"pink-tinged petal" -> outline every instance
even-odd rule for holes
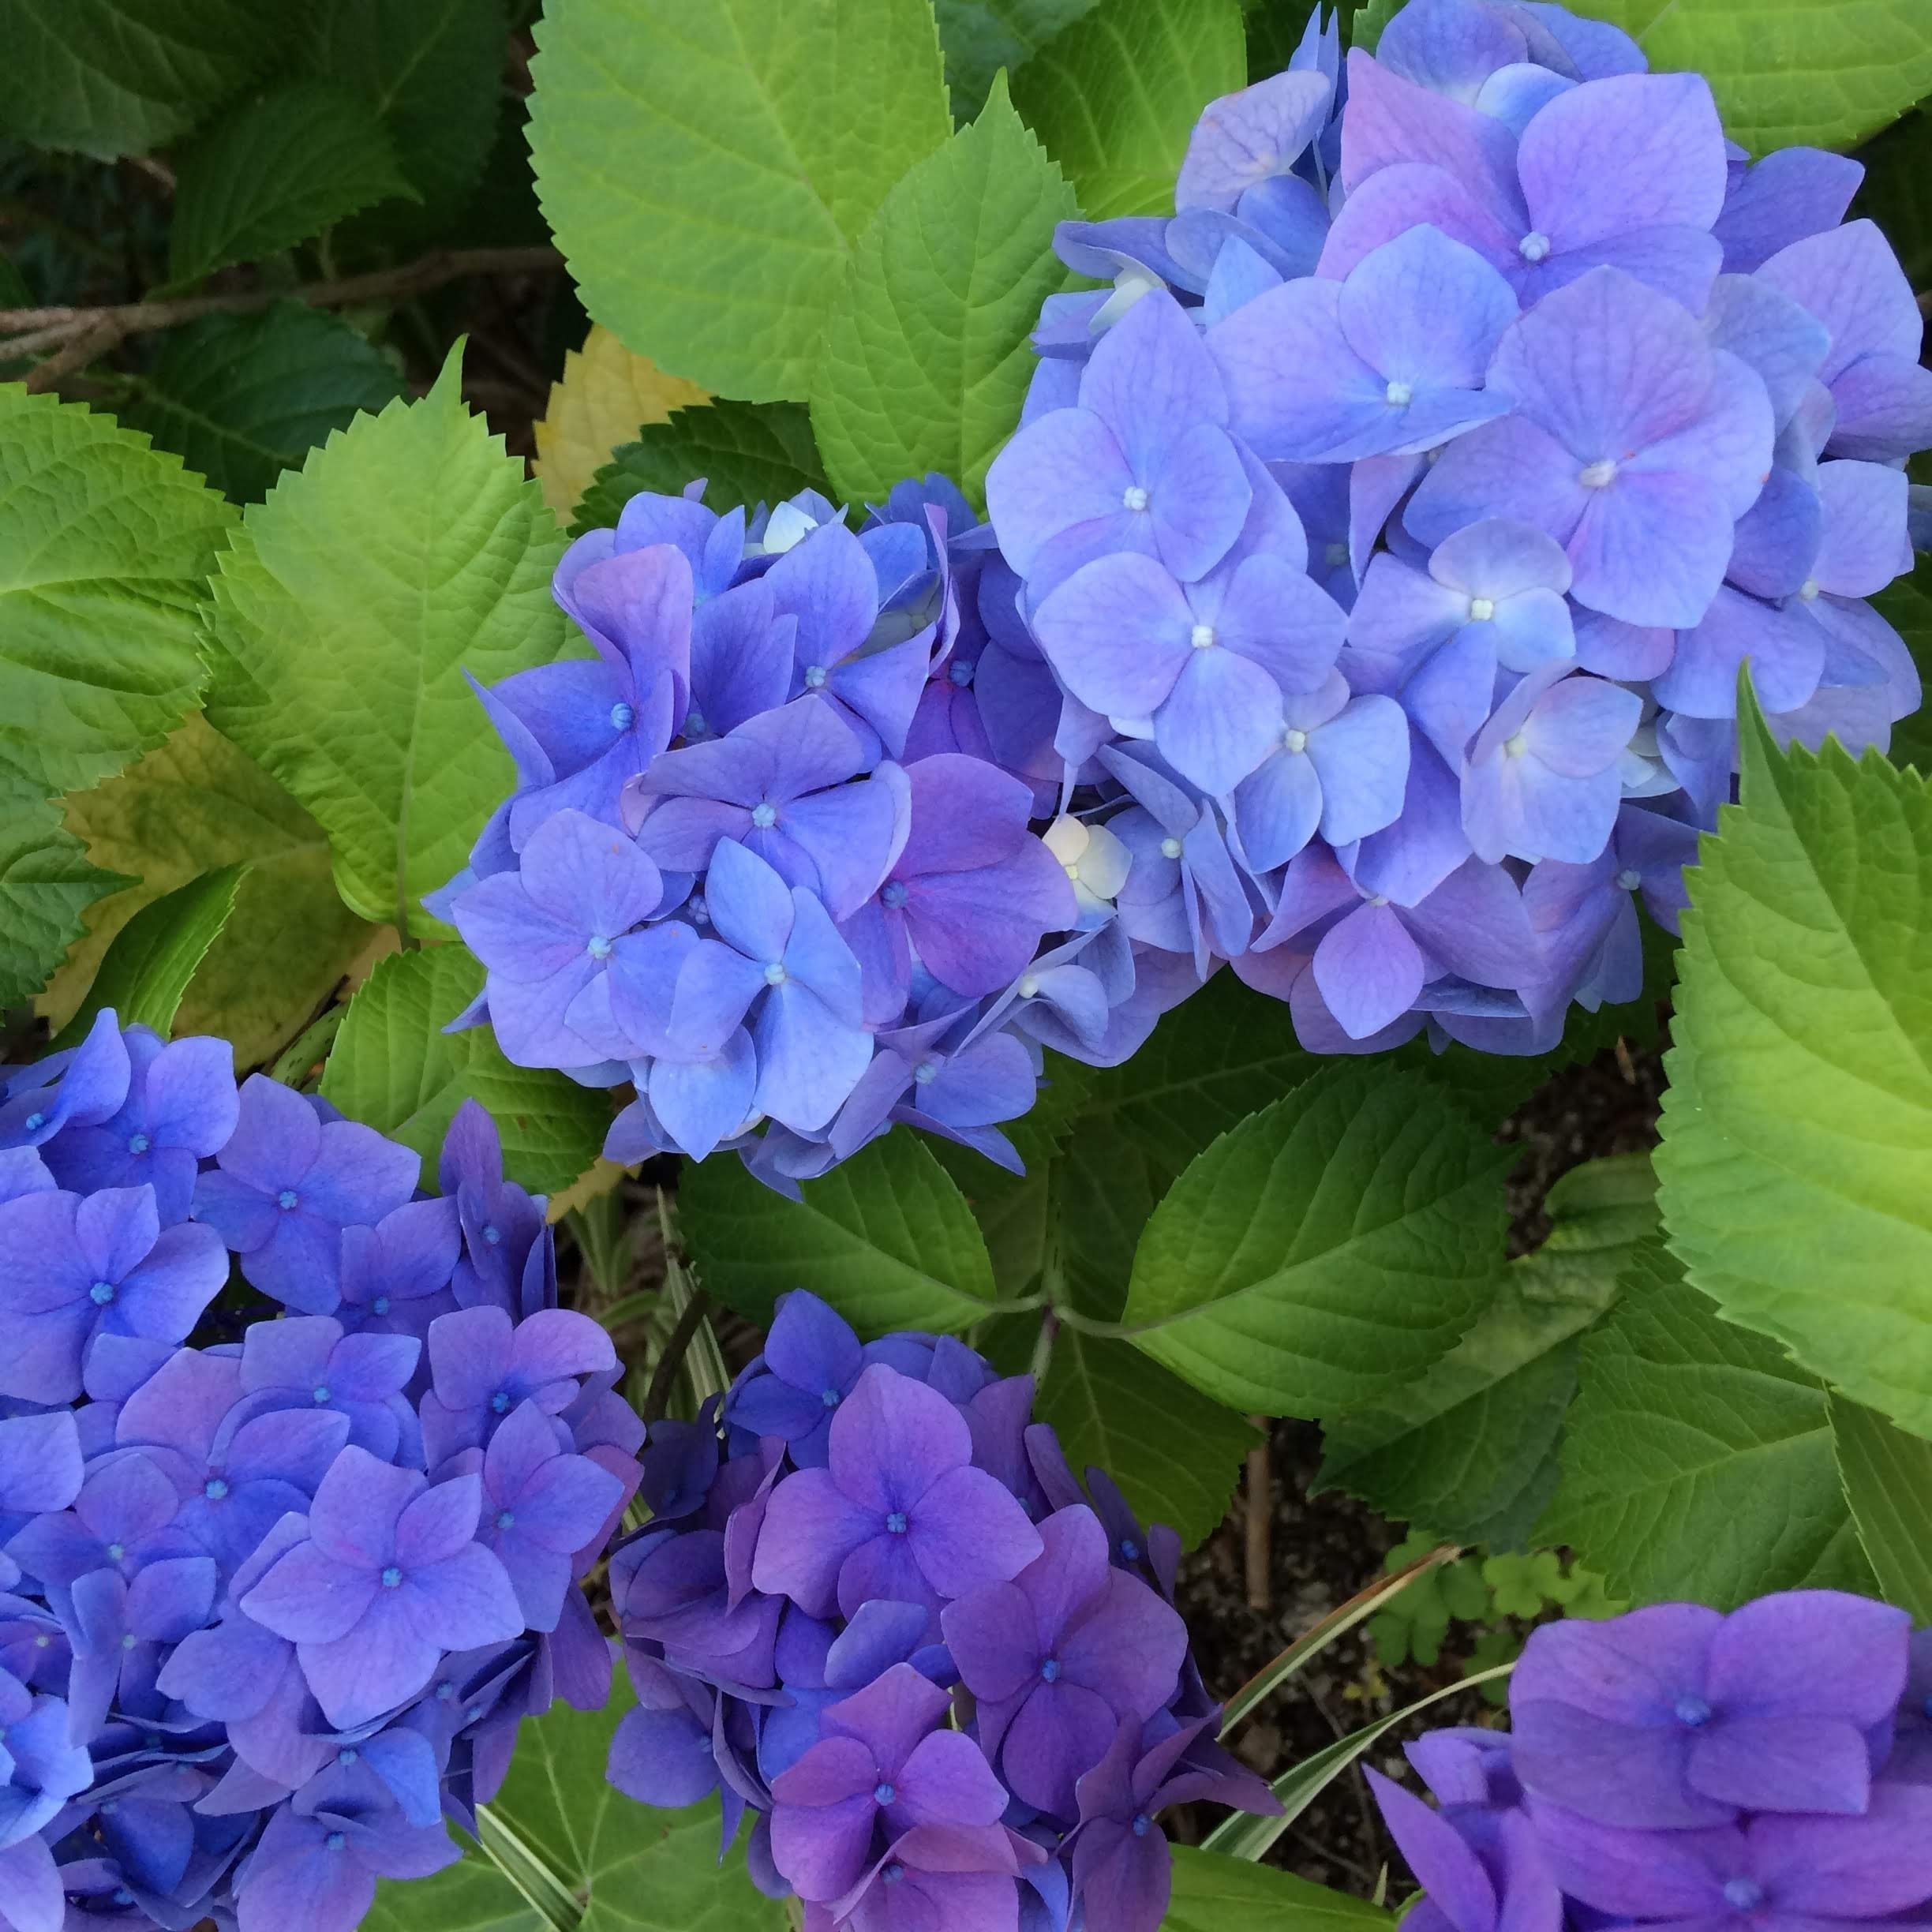
[[[1830,1589],[1784,1592],[1747,1604],[1726,1618],[1711,1640],[1708,1691],[1713,1703],[1780,1716],[1829,1713],[1864,1728],[1877,1725],[1892,1713],[1905,1689],[1909,1619],[1905,1612],[1867,1598]]]
[[[1874,463],[1835,460],[1820,466],[1818,481],[1824,511],[1823,539],[1812,574],[1819,589],[1838,597],[1858,597],[1874,595],[1911,567],[1911,546],[1906,532],[1908,480],[1904,472]]]
[[[1210,421],[1196,421],[1163,451],[1158,475],[1149,483],[1146,518],[1151,547],[1173,573],[1185,582],[1199,579],[1224,557],[1241,534],[1255,495],[1239,451],[1226,432]]]
[[[333,1641],[298,1643],[298,1659],[312,1693],[332,1727],[344,1730],[369,1723],[410,1701],[426,1687],[444,1653],[440,1645],[417,1634],[398,1593],[379,1590],[368,1612],[350,1632]]]
[[[1708,83],[1694,73],[1630,75],[1589,83],[1553,99],[1530,122],[1522,137],[1518,163],[1531,229],[1547,234],[1561,249],[1577,248],[1639,228],[1677,226],[1708,230],[1724,206],[1727,174],[1723,132]]]
[[[1761,277],[1807,308],[1831,331],[1832,347],[1821,374],[1828,387],[1854,361],[1867,355],[1882,354],[1918,361],[1924,326],[1911,286],[1889,243],[1873,221],[1859,219],[1795,242],[1771,256],[1758,271]]]
[[[1409,927],[1432,956],[1451,972],[1481,983],[1509,988],[1533,984],[1541,970],[1540,950],[1517,886],[1507,870],[1470,859],[1457,868],[1406,915]]]
[[[1800,606],[1770,605],[1725,587],[1718,591],[1702,623],[1677,633],[1673,660],[1653,684],[1653,696],[1668,709],[1697,718],[1728,719],[1735,717],[1739,666],[1749,661],[1758,698],[1769,713],[1795,710],[1811,698],[1824,670],[1825,635]]]
[[[1350,346],[1383,378],[1452,390],[1474,391],[1481,388],[1503,331],[1518,318],[1518,301],[1503,277],[1477,252],[1432,227],[1424,225],[1386,244],[1360,263],[1341,287],[1337,317]]]
[[[1758,500],[1771,468],[1777,432],[1763,378],[1737,357],[1720,350],[1712,358],[1712,383],[1706,403],[1696,420],[1636,453],[1624,469],[1628,474],[1670,474],[1697,480],[1713,495],[1732,520],[1742,516]]]
[[[1370,1767],[1365,1773],[1383,1822],[1418,1884],[1452,1926],[1471,1930],[1492,1926],[1496,1921],[1497,1902],[1493,1883],[1476,1852],[1441,1814]]]
[[[847,1559],[839,1574],[837,1597],[840,1612],[849,1619],[867,1604],[878,1601],[916,1605],[930,1617],[938,1609],[940,1600],[925,1577],[910,1546],[911,1537],[885,1532],[858,1547]]]
[[[311,1542],[303,1542],[284,1555],[241,1601],[244,1614],[275,1634],[295,1642],[328,1642],[347,1635],[363,1618],[380,1586],[374,1571],[345,1567]]]
[[[1349,627],[1347,616],[1329,595],[1309,578],[1301,567],[1271,556],[1256,555],[1243,561],[1228,582],[1212,627],[1219,642],[1264,668],[1284,694],[1305,695],[1321,689],[1335,665]]]
[[[706,868],[720,841],[743,838],[750,827],[749,807],[702,797],[672,796],[658,800],[638,825],[635,835],[639,849],[667,871],[698,871]]]
[[[1399,919],[1387,904],[1366,904],[1327,933],[1315,951],[1313,978],[1332,1014],[1352,1038],[1361,1039],[1392,1023],[1415,1004],[1425,977],[1423,959]]]
[[[1515,137],[1502,123],[1476,110],[1416,87],[1357,49],[1350,51],[1347,63],[1348,110],[1342,125],[1342,181],[1351,194],[1380,169],[1404,162],[1439,166],[1455,178],[1504,223],[1522,220],[1522,207],[1517,177]]]
[[[1384,384],[1343,334],[1340,316],[1341,284],[1323,280],[1290,282],[1246,305],[1211,330],[1206,342],[1227,385],[1233,429],[1265,460],[1311,460],[1356,431],[1362,409],[1378,402]]]
[[[870,1508],[844,1495],[828,1470],[810,1469],[794,1473],[780,1484],[768,1508],[753,1561],[753,1585],[760,1590],[788,1597],[809,1615],[829,1617],[837,1608],[839,1571],[852,1551],[882,1533],[882,1511]]]
[[[1932,1895],[1932,1789],[1893,1784],[1874,1789],[1868,1814],[1863,1818],[1766,1818],[1754,1821],[1750,1831],[1756,1872],[1784,1913],[1822,1920],[1870,1919],[1908,1910]]]
[[[429,1488],[406,1507],[397,1520],[395,1548],[395,1561],[407,1574],[444,1560],[474,1541],[484,1500],[480,1477],[470,1473],[451,1478]]]
[[[322,1125],[316,1161],[296,1187],[301,1206],[309,1212],[340,1224],[370,1224],[409,1201],[421,1171],[421,1155],[358,1122],[339,1119]]]
[[[807,1805],[781,1800],[774,1808],[771,1827],[772,1858],[779,1873],[803,1900],[826,1902],[841,1897],[860,1880],[869,1861],[878,1809],[869,1788],[840,1802]]]
[[[1316,71],[1291,69],[1211,103],[1196,125],[1178,178],[1175,194],[1177,208],[1211,208],[1232,212],[1243,193],[1278,175],[1285,175],[1324,125],[1334,93],[1329,78]]]
[[[1718,1803],[1753,1810],[1862,1814],[1867,1807],[1870,1795],[1870,1753],[1859,1728],[1842,1719],[1802,1714],[1733,1717],[1728,1714],[1706,1734],[1693,1738],[1686,1761],[1686,1779],[1692,1791]]]
[[[1734,520],[1705,481],[1694,476],[1630,474],[1594,492],[1567,545],[1576,575],[1574,594],[1579,603],[1634,625],[1690,627],[1702,620],[1717,593],[1732,552]]]
[[[826,790],[796,800],[780,811],[780,826],[808,856],[816,876],[815,893],[833,920],[848,919],[877,890],[900,855],[909,824],[909,799],[906,782],[899,768],[888,762],[863,781]],[[795,886],[811,882],[795,878]]]
[[[994,864],[1014,851],[1025,835],[1032,813],[1032,795],[1023,781],[978,758],[949,752],[926,758],[905,767],[911,790],[912,825],[895,872],[902,877],[968,871]]]
[[[1078,1780],[1101,1761],[1114,1736],[1119,1720],[1110,1705],[1097,1693],[1070,1684],[1039,1685],[1024,1702],[1005,1732],[999,1748],[1001,1767],[1016,1796],[1036,1808],[1061,1817],[1073,1815],[1076,1809],[1075,1787]]]
[[[1341,279],[1373,251],[1422,223],[1470,248],[1494,268],[1521,260],[1517,251],[1521,230],[1513,232],[1453,174],[1435,166],[1405,162],[1388,167],[1372,175],[1346,197],[1327,235],[1316,272],[1324,279]]]
[[[964,1417],[945,1395],[879,1363],[867,1368],[833,1418],[829,1438],[829,1466],[844,1493],[882,1517],[894,1511],[909,1511],[942,1477],[971,1462],[971,1436]]]
[[[1071,928],[1078,912],[1064,869],[1037,840],[1031,838],[1009,861],[968,872],[930,875],[912,884],[905,911],[923,964],[943,985],[975,998],[997,991],[1015,979],[1035,953],[1043,934]]]
[[[892,1815],[912,1826],[924,1824],[990,1826],[1000,1822],[1009,1800],[976,1742],[958,1732],[942,1730],[923,1738],[896,1773],[897,1800]]]
[[[1565,1894],[1619,1916],[1719,1924],[1728,1919],[1721,1889],[1726,1881],[1752,1872],[1750,1844],[1744,1833],[1731,1825],[1646,1833],[1601,1824],[1552,1805],[1537,1803],[1530,1818],[1550,1871]]]
[[[1828,447],[1833,455],[1884,462],[1901,462],[1932,444],[1932,370],[1904,357],[1876,355],[1862,359],[1837,376],[1830,391],[1837,408],[1837,417]]]
[[[996,1583],[983,1588],[945,1607],[940,1615],[943,1635],[964,1681],[983,1704],[1004,1703],[1017,1696],[1033,1679],[1039,1659],[1038,1627],[1032,1603],[1024,1592],[1012,1583]]]
[[[1797,147],[1773,151],[1760,159],[1732,189],[1713,230],[1724,246],[1726,270],[1744,275],[1762,266],[1772,255],[1795,240],[1837,228],[1865,173],[1862,164],[1849,158],[1812,148]]]
[[[1556,438],[1523,417],[1511,417],[1481,427],[1455,440],[1422,479],[1402,513],[1402,527],[1420,542],[1433,547],[1468,526],[1487,519],[1506,519],[1534,525],[1561,543],[1567,542],[1595,494],[1579,481],[1578,460]]]
[[[1522,729],[1530,753],[1541,763],[1564,777],[1594,777],[1615,763],[1642,717],[1642,702],[1638,695],[1604,680],[1579,676],[1562,677],[1537,699]]]
[[[989,516],[998,534],[1002,554],[1015,571],[1028,577],[1043,548],[1064,531],[1120,514],[1124,493],[1135,481],[1114,432],[1088,409],[1053,410],[1027,425],[1006,446],[988,470],[987,491]]]
[[[549,818],[524,847],[520,877],[534,907],[561,926],[609,939],[629,929],[656,910],[663,893],[658,868],[622,830],[574,810],[565,810]]]

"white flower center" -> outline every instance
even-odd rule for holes
[[[1197,623],[1193,627],[1190,635],[1190,642],[1193,649],[1202,650],[1211,647],[1216,642],[1215,632],[1211,625]]]
[[[1148,490],[1136,485],[1129,486],[1123,493],[1122,504],[1125,508],[1132,512],[1143,512],[1147,509],[1149,500]]]
[[[1590,463],[1578,472],[1578,481],[1584,487],[1594,489],[1604,488],[1612,482],[1618,473],[1618,465],[1612,460],[1606,459]]]
[[[1552,243],[1549,236],[1540,231],[1532,231],[1525,236],[1518,244],[1518,251],[1522,259],[1531,264],[1539,264],[1546,260],[1551,253]]]
[[[1799,588],[1798,593],[1800,599],[1808,602],[1815,601],[1821,593],[1821,587],[1815,578],[1808,578]]]
[[[1385,400],[1392,407],[1406,407],[1413,399],[1413,388],[1410,384],[1399,380],[1391,380],[1386,385]]]
[[[1641,874],[1636,870],[1627,867],[1618,873],[1616,882],[1618,886],[1627,892],[1634,892],[1640,887],[1642,882]]]
[[[1160,850],[1163,856],[1171,860],[1177,859],[1181,856],[1182,846],[1179,840],[1170,837],[1163,839],[1161,844]]]
[[[1495,616],[1495,602],[1488,597],[1476,597],[1470,600],[1469,618],[1470,622],[1488,622]]]
[[[1028,975],[1020,981],[1017,990],[1020,997],[1028,1000],[1036,997],[1039,990],[1039,982],[1034,976]]]
[[[1297,728],[1290,727],[1285,731],[1282,739],[1283,748],[1290,754],[1299,754],[1305,752],[1308,741],[1307,732]]]
[[[1505,755],[1513,758],[1519,758],[1526,754],[1528,747],[1526,736],[1523,732],[1518,732],[1505,740],[1502,747]]]

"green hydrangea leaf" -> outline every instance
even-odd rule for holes
[[[394,365],[354,329],[331,315],[291,300],[256,315],[212,315],[169,332],[124,420],[144,430],[237,501],[264,497],[285,468],[299,467],[309,451],[362,411],[376,412],[403,393],[403,382]]]
[[[1035,1406],[1035,1418],[1054,1427],[1076,1474],[1091,1466],[1103,1469],[1118,1485],[1143,1522],[1163,1522],[1175,1529],[1189,1548],[1204,1540],[1223,1520],[1245,1455],[1260,1439],[1249,1421],[1196,1391],[1126,1342],[1068,1330],[1058,1333]]]
[[[608,1097],[552,1069],[520,1068],[507,1061],[487,1026],[450,1034],[443,1031],[483,990],[484,968],[466,949],[452,944],[425,948],[383,959],[351,1000],[324,1071],[320,1090],[337,1107],[423,1155],[425,1175],[432,1175],[449,1122],[465,1099],[476,1099],[492,1114],[502,1138],[505,1172],[534,1193],[549,1194],[566,1188],[592,1165],[612,1118]]]
[[[442,237],[474,193],[497,135],[508,24],[505,0],[331,0],[331,5],[309,9],[298,42],[300,58],[312,74],[346,84],[362,97],[386,132],[404,178],[419,198],[420,207],[392,206],[356,225],[383,240],[410,242]]]
[[[1799,748],[1780,755],[1754,706],[1742,720],[1742,806],[1725,808],[1693,872],[1657,1166],[1669,1243],[1694,1282],[1733,1320],[1782,1341],[1806,1368],[1915,1431],[1932,1430],[1932,799],[1924,778],[1870,755],[1856,764],[1831,741],[1821,758]]]
[[[988,466],[1010,435],[1037,360],[1029,340],[1043,300],[1066,279],[1051,247],[1056,225],[1078,212],[1070,189],[1014,110],[1001,80],[976,121],[908,171],[893,189],[855,252],[813,382],[811,416],[819,447],[840,496],[850,501],[882,501],[897,480],[938,470],[979,500]]]
[[[144,154],[175,139],[248,80],[268,70],[286,41],[286,21],[276,10],[247,0],[0,0],[0,121],[10,138],[43,147],[77,151],[101,159]]]
[[[1582,1345],[1578,1394],[1567,1421],[1559,1488],[1537,1533],[1538,1541],[1570,1547],[1619,1594],[1643,1602],[1687,1598],[1726,1609],[1767,1592],[1823,1586],[1872,1593],[1872,1574],[1853,1529],[1837,1473],[1825,1391],[1770,1341],[1730,1324],[1682,1275],[1659,1244],[1642,1249],[1623,1275],[1617,1305]]]
[[[717,393],[755,401],[807,397],[826,316],[837,298],[850,250],[900,175],[946,140],[951,127],[934,21],[927,0],[553,0],[538,28],[530,134],[541,198],[592,316],[660,366]]]
[[[1932,286],[1932,112],[1921,107],[1878,135],[1858,155],[1868,172],[1850,212],[1852,218],[1868,217],[1879,225],[1894,248],[1912,287],[1921,291]]]
[[[1391,1914],[1362,1900],[1250,1859],[1178,1844],[1172,1848],[1173,1871],[1171,1901],[1162,1932],[1385,1932],[1396,1923]]]
[[[1537,1251],[1508,1265],[1490,1305],[1456,1346],[1387,1404],[1337,1417],[1326,1430],[1321,1485],[1341,1488],[1399,1521],[1421,1523],[1452,1541],[1507,1548],[1523,1541],[1556,1486],[1557,1442],[1575,1384],[1578,1339],[1614,1301],[1618,1279],[1638,1245],[1656,1234],[1655,1181],[1647,1156],[1633,1155],[1592,1161],[1561,1178],[1547,1198],[1552,1232]]]
[[[124,926],[107,952],[86,1001],[52,1043],[56,1048],[78,1043],[97,1012],[111,1006],[123,1027],[141,1024],[167,1039],[188,985],[230,919],[244,867],[230,865],[201,875],[147,905]]]
[[[197,701],[205,679],[196,634],[206,578],[234,517],[231,507],[169,454],[87,407],[0,384],[0,772],[10,769],[44,792],[58,792],[95,784],[161,740]]]
[[[752,1178],[734,1156],[719,1155],[687,1167],[679,1192],[681,1224],[699,1279],[711,1293],[762,1323],[768,1321],[778,1297],[792,1287],[807,1287],[834,1306],[866,1336],[902,1327],[957,1333],[995,1311],[998,1297],[984,1241],[959,1189],[920,1140],[908,1130],[895,1129],[822,1178],[802,1183],[803,1204],[793,1203]]]
[[[1245,26],[1238,0],[1103,0],[1033,54],[1013,77],[1013,98],[1020,113],[1072,182],[1085,216],[1095,220],[1128,215],[1171,214],[1176,176],[1197,119],[1210,100],[1241,88],[1247,81]]]
[[[1829,1406],[1838,1466],[1859,1538],[1887,1601],[1909,1610],[1916,1625],[1932,1624],[1932,1443],[1922,1436],[1905,1434],[1877,1413],[1835,1395]]]
[[[163,745],[106,784],[66,799],[66,821],[95,865],[138,876],[89,915],[88,935],[73,948],[39,1005],[57,1030],[77,1011],[112,941],[142,908],[202,875],[234,864],[245,867],[232,915],[196,971],[175,1016],[179,1032],[218,1034],[233,1041],[240,1067],[265,1064],[301,1030],[375,938],[374,930],[344,905],[334,888],[328,840],[316,820],[242,751],[195,715]]]
[[[562,545],[538,486],[461,402],[455,356],[428,397],[357,419],[249,510],[215,582],[208,716],[305,805],[328,833],[341,896],[361,915],[421,934],[444,930],[419,901],[462,867],[488,814],[511,788],[511,767],[464,679],[466,671],[485,684],[556,657],[565,639],[549,583]]]
[[[1095,0],[934,0],[953,111],[962,118],[977,114],[999,69],[1016,70],[1032,53],[1095,4]]]
[[[176,283],[194,282],[221,268],[280,253],[380,200],[416,194],[399,170],[387,135],[369,107],[352,92],[336,84],[299,80],[259,96],[238,111],[224,116],[181,158],[170,241],[169,272]]]
[[[776,503],[809,489],[829,492],[805,406],[795,403],[749,404],[724,401],[674,410],[666,422],[643,425],[636,440],[616,447],[608,463],[597,471],[577,505],[572,535],[597,527],[615,526],[625,503],[642,491],[676,496],[698,477],[706,479],[706,500],[714,509]]]
[[[1443,1092],[1417,1075],[1382,1067],[1331,1067],[1218,1140],[1189,1167],[1154,1211],[1137,1249],[1123,1321],[1132,1340],[1215,1399],[1245,1412],[1317,1417],[1361,1406],[1409,1383],[1449,1351],[1466,1331],[1495,1290],[1506,1215],[1500,1176],[1517,1155],[1494,1144]]]
[[[69,944],[82,930],[82,913],[90,904],[131,882],[124,876],[106,871],[91,863],[84,845],[62,823],[58,803],[15,775],[0,769],[0,1009],[17,1005],[37,994]]]
[[[501,1792],[481,1813],[481,1844],[464,1838],[462,1861],[429,1878],[383,1881],[365,1926],[366,1932],[786,1932],[785,1906],[756,1892],[745,1871],[743,1833],[721,1864],[719,1801],[714,1797],[680,1811],[642,1807],[614,1788],[605,1777],[612,1735],[635,1699],[620,1664],[611,1700],[602,1710],[582,1713],[560,1702],[522,1726]]]
[[[1911,573],[1896,579],[1870,601],[1896,629],[1918,667],[1923,683],[1932,684],[1932,558],[1920,555]],[[1932,777],[1932,710],[1923,706],[1893,725],[1889,754],[1894,764],[1915,766],[1921,774]]]
[[[1588,11],[1623,28],[1638,40],[1655,71],[1694,69],[1710,80],[1730,136],[1756,154],[1793,144],[1848,148],[1896,118],[1932,89],[1932,15],[1919,0],[1599,0]]]

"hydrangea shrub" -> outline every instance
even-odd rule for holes
[[[1921,676],[1929,638],[1931,18],[1845,1],[1793,13],[1515,0],[1073,0],[993,9],[937,0],[320,5],[298,22],[242,19],[230,0],[108,1],[17,23],[0,340],[0,1931],[716,1926],[721,1932],[1219,1932],[1389,1913],[1294,1878],[1271,1855],[1325,1788],[1361,1767],[1424,1932],[1911,1923],[1932,1909],[1925,1763],[1932,1506],[1932,807]],[[1193,1545],[1267,1505],[1254,1422],[1320,1422],[1320,1477],[1407,1528],[1398,1554],[1244,1686],[1189,1634]],[[1526,1575],[1467,1667],[1295,1765],[1241,1725],[1357,1623],[1435,1658],[1456,1580]],[[1563,1119],[1571,1170],[1512,1199],[1503,1136],[1524,1106]],[[1637,1110],[1668,1020],[1656,1135],[1598,1130]]]

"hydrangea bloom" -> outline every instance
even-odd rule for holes
[[[1153,1932],[1166,1911],[1169,1860],[1154,1820],[1166,1805],[1198,1798],[1265,1811],[1274,1799],[1220,1750],[1171,1597],[1178,1539],[1138,1524],[1099,1471],[1089,1472],[1091,1501],[1073,1481],[1050,1428],[1031,1423],[1031,1379],[998,1380],[981,1357],[953,1339],[897,1334],[864,1347],[836,1313],[802,1290],[781,1299],[764,1354],[698,1424],[654,1431],[644,1471],[653,1520],[612,1555],[612,1596],[638,1701],[612,1740],[612,1781],[642,1803],[675,1807],[720,1790],[728,1844],[751,1811],[751,1871],[766,1891],[802,1897],[814,1932],[955,1923],[975,1932],[1015,1932],[1028,1897],[1050,1909],[1040,1922]],[[960,1687],[972,1696],[971,1722],[948,1724]]]
[[[0,1312],[14,1342],[0,1423],[0,1920],[17,1932],[55,1932],[81,1918],[185,1927],[207,1918],[245,1932],[349,1932],[368,1911],[378,1879],[429,1874],[460,1855],[443,1820],[468,1823],[500,1783],[518,1724],[560,1694],[593,1709],[608,1693],[612,1659],[581,1588],[637,1485],[642,1425],[610,1388],[617,1364],[603,1330],[555,1305],[555,1267],[542,1203],[505,1179],[494,1125],[473,1101],[456,1116],[437,1166],[444,1195],[417,1200],[417,1156],[312,1098],[256,1076],[238,1092],[227,1043],[122,1031],[106,1013],[80,1048],[8,1077],[0,1189]],[[188,1346],[234,1255],[245,1277],[290,1312],[259,1305],[238,1342]]]
[[[1696,1605],[1655,1605],[1604,1623],[1560,1622],[1533,1632],[1511,1686],[1512,1734],[1451,1730],[1429,1734],[1409,1748],[1410,1760],[1440,1802],[1437,1810],[1371,1771],[1385,1820],[1427,1897],[1412,1914],[1430,1932],[1496,1932],[1500,1926],[1645,1921],[1764,1926],[1783,1932],[1922,1914],[1932,1899],[1932,1791],[1912,1739],[1923,1722],[1923,1692],[1910,1666],[1923,1645],[1902,1611],[1833,1591],[1803,1591],[1758,1599],[1728,1616]]]

